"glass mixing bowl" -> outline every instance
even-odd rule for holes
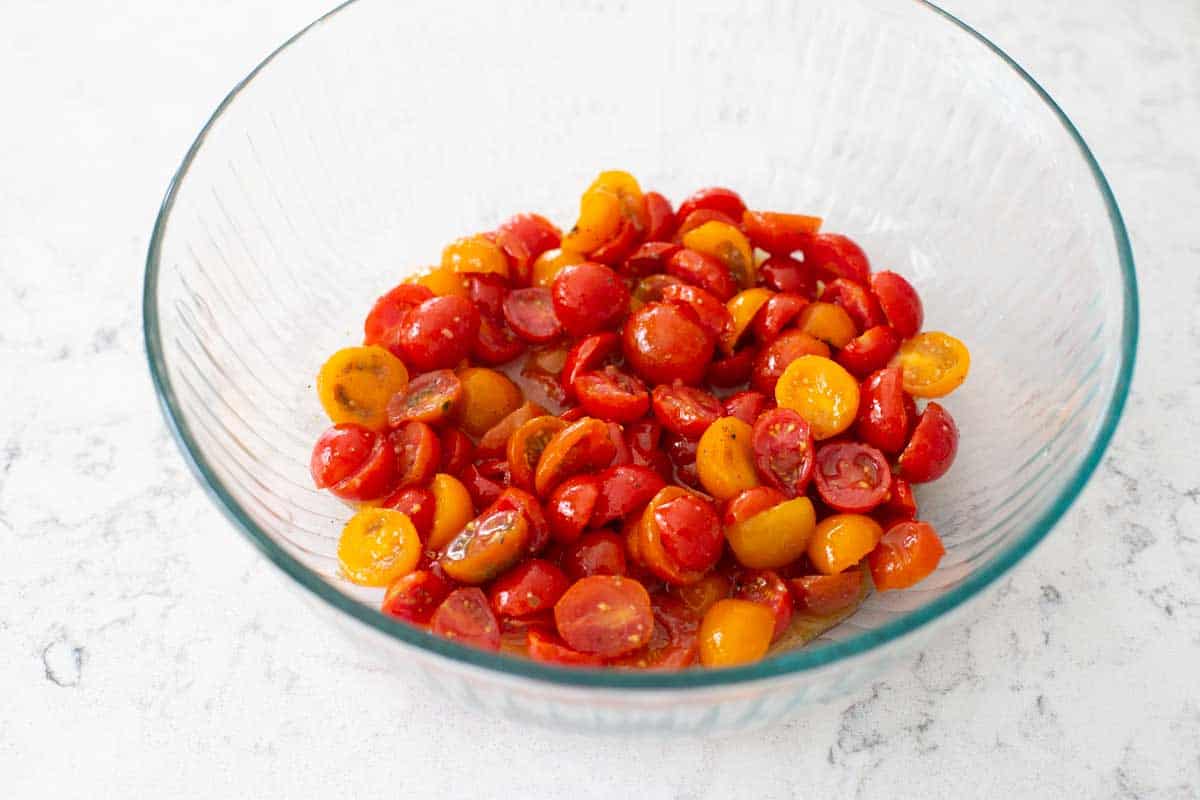
[[[145,278],[145,334],[151,369],[168,421],[200,480],[233,522],[321,610],[409,681],[422,681],[470,705],[553,726],[620,732],[723,731],[766,722],[862,686],[925,643],[1044,538],[1081,491],[1113,433],[1129,387],[1137,329],[1136,283],[1128,238],[1109,186],[1078,132],[1050,97],[1005,54],[960,21],[926,3],[864,0],[820,4],[642,3],[404,3],[358,0],[329,13],[276,50],[227,96],[192,145],[167,193],[154,229]],[[856,616],[811,645],[743,668],[670,673],[569,670],[465,648],[377,613],[378,594],[358,590],[336,576],[335,545],[347,508],[313,488],[307,467],[311,445],[326,423],[313,391],[314,374],[329,352],[361,339],[361,320],[376,296],[436,260],[444,243],[528,209],[570,225],[582,190],[599,170],[622,168],[677,201],[694,188],[713,184],[734,186],[755,207],[812,213],[861,242],[876,266],[908,275],[924,299],[928,326],[960,335],[974,353],[970,381],[946,402],[963,431],[959,459],[947,478],[919,491],[923,514],[943,533],[948,552],[936,574],[915,589],[873,596]]]

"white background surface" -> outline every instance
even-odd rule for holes
[[[1057,530],[988,600],[980,618],[860,695],[789,724],[736,740],[625,743],[548,734],[469,714],[407,691],[309,614],[277,573],[218,515],[187,473],[158,413],[142,356],[139,303],[144,252],[158,202],[182,154],[218,100],[262,55],[327,7],[323,1],[11,3],[0,31],[0,271],[0,797],[628,797],[1197,797],[1200,786],[1200,263],[1200,4],[1183,0],[1101,4],[963,0],[948,5],[1027,66],[1075,119],[1111,179],[1131,230],[1143,300],[1142,344],[1133,397],[1113,446],[1087,492]]]

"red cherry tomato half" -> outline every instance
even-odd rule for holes
[[[401,577],[389,586],[381,606],[381,611],[385,614],[415,624],[424,625],[429,623],[435,612],[452,590],[453,586],[443,575],[431,570],[419,569]]]
[[[811,427],[803,417],[795,411],[787,408],[777,408],[763,414],[754,423],[751,441],[756,469],[762,479],[789,497],[797,497],[804,494],[813,475],[815,459],[815,448]]]
[[[397,510],[407,515],[423,542],[427,540],[432,529],[436,502],[433,493],[426,488],[416,487],[398,489],[379,503],[381,507]]]
[[[589,525],[599,497],[600,485],[596,477],[589,475],[577,475],[562,482],[551,494],[546,503],[545,514],[555,540],[565,545],[577,540]]]
[[[599,527],[641,511],[666,483],[658,472],[648,467],[630,464],[611,467],[597,474],[598,494],[590,521],[590,526]]]
[[[380,345],[399,357],[399,331],[406,314],[410,309],[434,296],[433,292],[425,286],[405,283],[396,287],[378,299],[366,319],[364,325],[364,345]]]
[[[610,439],[614,447],[614,455],[609,466],[614,466],[627,465],[631,464],[633,459],[632,452],[625,438],[623,427],[620,423],[609,421],[607,425]]]
[[[496,231],[496,242],[505,252],[514,268],[514,273],[527,276],[534,260],[540,255],[548,250],[559,247],[561,243],[561,231],[552,223],[540,215],[529,213],[522,213],[514,216],[498,227]],[[518,285],[528,285],[527,277]]]
[[[855,603],[861,594],[863,578],[863,571],[859,569],[849,569],[843,572],[832,575],[809,575],[793,578],[789,581],[794,600],[795,611],[818,616],[826,616],[843,610]]]
[[[745,521],[756,515],[784,502],[788,499],[784,493],[770,486],[759,486],[744,490],[727,502],[723,515],[723,522],[726,528]]]
[[[755,359],[751,374],[751,384],[754,389],[768,396],[774,397],[776,384],[788,365],[803,355],[817,355],[827,358],[831,355],[828,345],[808,334],[798,330],[788,330],[779,335],[774,341],[760,350]]]
[[[837,362],[853,375],[861,379],[873,372],[884,368],[899,349],[901,341],[890,327],[882,325],[869,328],[846,344],[837,354]]]
[[[660,385],[654,388],[652,396],[652,404],[654,415],[665,428],[688,439],[698,439],[710,425],[723,415],[722,403],[710,393],[697,388],[680,385]]]
[[[716,258],[687,248],[683,248],[671,255],[667,262],[667,273],[687,283],[705,290],[722,302],[726,302],[736,294],[739,287],[728,267]]]
[[[543,287],[530,287],[514,290],[509,293],[503,303],[503,311],[505,319],[513,331],[524,340],[537,344],[545,343],[556,339],[562,332],[561,324],[556,316],[550,290]]]
[[[774,402],[765,395],[757,391],[747,390],[732,395],[724,399],[722,416],[733,416],[753,426],[759,417],[774,407]]]
[[[882,505],[877,508],[874,515],[885,531],[899,522],[915,520],[917,516],[918,510],[911,484],[905,479],[893,476],[892,486],[888,497]]]
[[[765,345],[771,344],[785,328],[792,324],[809,303],[807,299],[796,293],[785,292],[776,294],[769,299],[755,316],[752,322],[752,330],[758,341]]]
[[[434,633],[453,641],[487,650],[498,650],[500,645],[500,627],[484,593],[477,587],[457,589],[450,593],[433,614],[431,620],[431,628]]]
[[[682,669],[694,664],[698,656],[698,639],[699,617],[691,612],[679,598],[661,593],[652,596],[651,600],[654,622],[654,629],[649,641],[643,648],[609,663],[615,666],[641,669],[674,670]]]
[[[600,330],[617,326],[627,313],[630,297],[629,291],[619,276],[610,268],[599,263],[584,262],[565,266],[558,273],[553,282],[551,291],[555,315],[568,334],[574,337],[585,336]]]
[[[885,532],[876,547],[866,558],[876,588],[880,591],[908,588],[922,580],[934,571],[945,552],[944,545],[933,527],[926,522],[901,522]]]
[[[359,470],[368,460],[380,435],[356,423],[341,423],[325,430],[319,438],[313,449],[310,462],[310,469],[316,488],[320,489],[329,487],[340,482]]]
[[[817,234],[803,243],[800,249],[804,256],[804,263],[815,269],[819,276],[830,279],[845,278],[862,285],[867,284],[870,276],[869,260],[863,250],[849,238],[839,234]]]
[[[389,427],[397,428],[408,422],[418,422],[430,424],[437,424],[450,418],[457,410],[463,395],[462,382],[451,369],[439,369],[419,375],[410,382],[406,391],[392,397],[387,406]]]
[[[574,394],[588,415],[615,422],[629,422],[642,418],[650,408],[650,396],[644,384],[638,379],[613,366],[609,366],[599,371],[586,372],[576,377],[573,382]]]
[[[439,438],[430,426],[421,422],[407,422],[390,435],[397,460],[399,476],[398,486],[403,488],[422,486],[426,485],[437,471],[441,461],[441,447]]]
[[[684,570],[703,572],[713,567],[723,552],[724,538],[718,515],[710,503],[695,495],[687,494],[666,501],[654,508],[652,518],[661,539],[663,549],[670,558]]]
[[[488,507],[497,499],[509,481],[507,463],[497,459],[489,459],[477,464],[469,464],[462,471],[458,477],[471,496],[474,507],[479,509]]]
[[[670,202],[661,193],[651,191],[644,194],[648,220],[646,239],[652,242],[669,240],[674,231],[675,225],[675,215]]]
[[[639,280],[632,292],[631,299],[631,308],[635,310],[648,304],[662,301],[663,293],[668,286],[675,285],[682,285],[683,281],[673,276],[665,274],[653,274]]]
[[[916,420],[910,412],[911,401],[903,391],[902,368],[890,367],[873,372],[861,385],[860,402],[855,431],[858,437],[868,444],[886,453],[896,453],[903,449]]]
[[[561,562],[566,573],[572,582],[591,575],[627,575],[625,543],[622,537],[610,531],[593,531],[584,535],[564,549]]]
[[[730,388],[741,385],[750,379],[753,366],[758,354],[758,348],[751,346],[743,346],[731,355],[712,361],[706,371],[705,379],[715,387]]]
[[[785,255],[774,255],[767,259],[759,268],[759,273],[765,285],[777,292],[794,294],[809,300],[816,300],[818,279],[815,269],[807,264]]]
[[[569,647],[558,637],[552,633],[531,627],[527,634],[527,653],[532,660],[566,666],[589,667],[597,667],[603,665],[604,661],[600,656],[577,651]]]
[[[467,288],[467,297],[476,307],[482,316],[497,319],[502,317],[502,307],[503,301],[509,290],[508,280],[497,273],[469,273],[463,278]]]
[[[848,314],[860,332],[887,323],[880,305],[874,295],[863,285],[839,277],[825,285],[820,297],[823,302],[830,302],[841,306]]]
[[[408,311],[398,333],[398,356],[409,366],[420,372],[453,368],[467,356],[472,342],[476,339],[480,324],[480,314],[468,299],[455,295],[429,298]]]
[[[912,483],[922,483],[938,479],[951,467],[957,452],[959,433],[953,417],[937,402],[929,402],[914,429],[911,438],[898,459],[900,474]]]
[[[649,595],[641,584],[635,580],[620,576],[595,575],[581,579],[571,586],[555,606],[555,621],[559,633],[569,646],[576,650],[608,658],[622,655],[643,647],[651,637],[654,621]]]
[[[894,272],[884,271],[872,275],[870,281],[871,290],[877,298],[888,323],[902,340],[917,335],[923,324],[923,307],[917,292],[906,279]]]
[[[680,245],[664,241],[647,241],[631,254],[623,263],[621,270],[623,274],[633,278],[642,278],[662,272],[665,268],[666,262],[673,253],[680,249]]]
[[[732,318],[726,305],[708,292],[698,287],[685,284],[666,286],[662,294],[663,301],[682,305],[690,308],[704,327],[715,337],[719,339],[732,325]]]
[[[625,259],[637,246],[642,237],[641,233],[642,225],[641,221],[624,217],[620,221],[617,233],[607,241],[589,253],[589,259],[593,262],[609,265],[616,265]]]
[[[748,600],[765,606],[772,611],[775,618],[775,624],[772,641],[778,640],[788,629],[793,615],[793,599],[787,583],[775,572],[770,570],[745,570],[735,577],[732,596],[738,599]]]
[[[539,496],[547,496],[559,484],[571,476],[609,465],[616,452],[607,424],[599,419],[585,417],[570,424],[551,439],[542,454],[535,472],[534,484]]]
[[[512,510],[520,513],[528,524],[530,533],[529,552],[535,554],[541,551],[550,541],[551,533],[549,525],[540,503],[531,493],[518,488],[511,487],[504,489],[488,511],[501,512]]]
[[[819,230],[822,220],[818,217],[788,213],[747,211],[742,215],[742,223],[747,237],[754,246],[773,254],[787,255],[800,249],[804,242]]]
[[[680,466],[690,465],[695,463],[697,455],[698,440],[688,439],[667,431],[663,438],[664,449],[673,464]]]
[[[640,376],[651,384],[671,383],[677,380],[687,384],[696,384],[702,379],[714,352],[715,339],[700,323],[691,311],[670,303],[651,303],[632,314],[625,326],[623,334],[623,348],[627,361]]]
[[[473,460],[475,448],[469,437],[456,427],[446,427],[440,434],[442,459],[439,471],[457,477],[467,465]]]
[[[489,592],[491,605],[497,615],[511,617],[524,617],[550,610],[571,584],[565,572],[550,562],[542,559],[531,559],[518,565],[495,580]]]
[[[337,483],[327,487],[330,492],[341,499],[353,501],[364,501],[373,500],[386,495],[394,489],[399,478],[397,461],[390,437],[377,434],[369,454],[361,466]]]
[[[832,508],[849,513],[866,513],[881,504],[887,497],[891,483],[891,472],[887,460],[878,449],[855,442],[836,442],[823,445],[817,452],[815,475],[815,483],[822,500]]]
[[[669,459],[661,446],[663,429],[657,422],[647,419],[625,424],[625,439],[631,455],[632,465],[649,467],[668,479],[671,475],[672,467]]]
[[[745,204],[739,195],[732,190],[721,187],[706,187],[698,190],[686,198],[679,206],[678,215],[680,219],[685,218],[693,212],[701,209],[705,209],[721,213],[730,219],[735,227],[740,223],[746,210]]]
[[[602,369],[606,365],[611,364],[620,353],[621,341],[619,334],[611,332],[604,332],[586,337],[578,341],[568,352],[560,377],[561,382],[568,395],[573,397],[573,385],[575,378],[586,372]]]
[[[526,350],[526,343],[501,319],[482,317],[476,340],[471,345],[471,355],[475,360],[485,365],[494,366],[504,364],[520,356]]]

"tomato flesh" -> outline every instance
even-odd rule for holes
[[[458,588],[449,594],[432,615],[430,623],[433,632],[449,640],[486,650],[498,650],[500,645],[500,627],[484,593],[478,587]]]
[[[751,444],[759,477],[789,497],[795,497],[804,493],[813,475],[815,460],[815,447],[810,426],[801,415],[791,409],[777,408],[760,415],[754,423]]]
[[[608,658],[619,656],[639,649],[649,641],[653,631],[654,619],[649,596],[644,587],[635,580],[620,576],[595,575],[580,579],[570,587],[554,607],[554,614],[557,630],[567,644],[575,650]]]
[[[823,445],[816,453],[815,483],[822,500],[832,508],[849,513],[864,513],[875,508],[887,498],[891,483],[891,470],[884,455],[878,449],[856,442],[837,442]]]

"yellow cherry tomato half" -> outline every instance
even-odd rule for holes
[[[759,287],[741,291],[727,302],[727,308],[732,319],[732,326],[722,338],[721,343],[722,349],[728,354],[732,354],[741,338],[759,311],[774,294],[770,290]]]
[[[737,417],[723,417],[710,425],[699,440],[696,453],[696,468],[701,483],[709,494],[720,500],[726,500],[735,496],[741,491],[760,485],[755,467],[752,443],[752,427]]]
[[[524,402],[522,392],[508,377],[492,369],[473,367],[460,370],[457,374],[462,387],[462,398],[457,415],[458,424],[467,433],[475,437],[481,436]]]
[[[433,478],[430,485],[430,491],[434,498],[434,515],[428,540],[425,544],[426,550],[440,550],[454,538],[471,519],[474,513],[471,496],[466,488],[457,478],[445,473],[438,473]]]
[[[725,264],[737,283],[744,289],[753,287],[757,279],[757,269],[752,247],[743,233],[737,228],[727,223],[713,220],[705,223],[687,232],[683,237],[682,242],[685,247],[714,257]]]
[[[544,252],[535,259],[532,269],[532,286],[550,288],[559,271],[569,265],[581,263],[587,259],[581,253],[555,248]]]
[[[941,332],[922,332],[904,342],[891,362],[891,366],[901,366],[903,389],[915,397],[938,398],[947,395],[963,383],[967,376],[970,364],[970,354],[965,345],[957,338]]]
[[[426,287],[437,296],[447,296],[454,295],[462,297],[469,297],[469,291],[464,276],[449,268],[437,267],[423,275],[416,277],[412,282]]]
[[[795,410],[810,424],[814,438],[818,440],[827,439],[847,429],[855,422],[860,398],[858,382],[840,365],[828,358],[814,355],[804,355],[791,362],[783,372],[775,388],[776,400],[779,406]]]
[[[623,195],[634,199],[642,197],[642,191],[639,184],[634,176],[627,172],[618,170],[610,170],[601,172],[589,187],[588,191],[600,189],[609,191],[619,196]]]
[[[408,516],[396,510],[376,508],[366,508],[358,511],[344,526],[338,546],[338,559],[342,574],[354,584],[373,587],[385,586],[414,570],[420,558],[421,546],[418,534]]]
[[[876,547],[883,533],[881,526],[871,517],[858,514],[836,514],[823,519],[816,527],[807,545],[806,552],[811,563],[820,572],[827,575],[838,574],[858,563]]]
[[[809,304],[801,312],[797,321],[797,329],[836,348],[842,348],[859,334],[852,319],[843,307],[836,304],[818,301]]]
[[[445,247],[442,254],[441,267],[456,273],[494,273],[506,278],[510,275],[507,257],[502,249],[496,244],[481,236],[477,235],[458,239]]]
[[[580,215],[574,227],[563,236],[561,249],[582,253],[590,253],[613,238],[619,231],[622,221],[623,204],[620,197],[615,193],[603,188],[597,188],[586,191],[580,200]]]
[[[725,535],[738,562],[747,567],[757,569],[778,569],[795,561],[805,553],[816,524],[814,508],[809,498],[802,496],[782,502],[742,521],[726,527]]]
[[[700,625],[699,638],[699,652],[701,664],[708,667],[728,667],[756,662],[765,655],[772,639],[775,625],[775,616],[772,610],[765,605],[746,600],[734,599],[724,599],[716,602],[705,614]]]
[[[353,422],[378,431],[387,428],[387,405],[393,396],[406,390],[408,385],[408,373],[404,364],[387,350],[376,346],[357,346],[336,351],[322,366],[317,377],[318,397],[329,418],[336,424]]]

